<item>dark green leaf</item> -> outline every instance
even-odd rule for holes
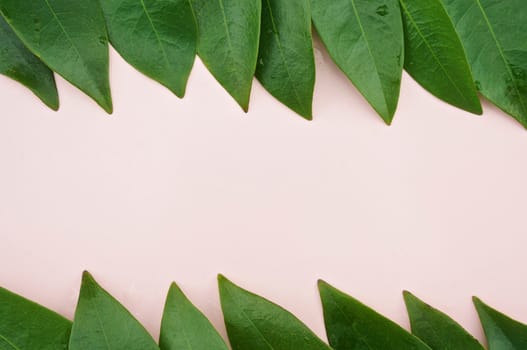
[[[28,50],[1,16],[0,17],[0,73],[9,77],[21,83],[30,89],[36,95],[48,106],[54,110],[58,110],[59,102],[53,72]]]
[[[416,81],[435,96],[455,106],[476,114],[481,114],[482,110],[476,88],[464,50],[453,24],[450,19],[440,0],[400,0],[405,31],[405,69]]]
[[[479,315],[489,346],[489,350],[523,350],[527,349],[527,326],[519,322],[514,320],[485,304],[477,298],[474,298],[473,300]]]
[[[255,73],[259,42],[261,15],[261,0],[192,0],[193,8],[197,19],[199,36],[198,53],[204,63],[222,86],[229,92],[246,112],[248,108],[252,82]]]
[[[447,315],[433,308],[429,305],[423,302],[408,292],[404,292],[404,297],[411,324],[412,333],[423,341],[434,350],[449,350],[453,349],[474,350],[484,350],[483,346],[457,323]]]
[[[315,78],[315,67],[312,42],[310,0],[263,0],[262,15],[262,23],[259,54],[256,76],[265,88],[275,97],[293,110],[307,119],[312,119],[312,103]]]
[[[157,344],[144,328],[123,306],[98,284],[88,272],[84,272],[81,289],[74,320],[69,346],[70,350],[139,350],[158,350]]]
[[[0,349],[5,350],[66,350],[71,329],[71,322],[59,315],[39,305],[13,293],[0,287]]]
[[[293,315],[279,306],[265,299],[240,288],[222,276],[219,276],[219,285],[221,302],[228,334],[233,350],[290,350],[294,349],[311,350],[331,350],[328,346],[323,342],[299,320]]]
[[[336,289],[323,281],[319,281],[319,288],[324,311],[324,315],[326,327],[330,344],[335,350],[360,350],[364,349],[379,350],[431,350],[428,346],[395,323],[376,312],[358,301]]]
[[[447,10],[453,21],[463,43],[477,85],[482,94],[500,108],[515,118],[527,128],[527,32],[525,24],[527,20],[527,0],[443,0]]]
[[[27,47],[48,66],[90,96],[110,114],[112,110],[112,103],[110,93],[108,74],[108,47],[107,36],[104,19],[98,1],[88,0],[0,0],[0,11],[4,17]]]
[[[168,294],[163,315],[160,337],[160,350],[229,350],[221,337],[209,321],[187,298],[178,286],[174,283],[171,287]]]
[[[399,5],[397,0],[311,0],[313,15],[313,19],[316,29],[334,61],[349,78],[383,119],[386,123],[391,124],[398,102],[404,55],[403,27]]]
[[[102,0],[101,4],[106,20],[110,41],[123,58],[140,71],[164,85],[180,97],[184,97],[187,81],[196,55],[197,37],[196,25],[189,0]]]

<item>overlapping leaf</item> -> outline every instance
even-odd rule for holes
[[[28,48],[48,66],[90,96],[102,107],[108,112],[112,113],[112,104],[109,85],[108,70],[108,43],[105,22],[98,1],[86,0],[77,0],[73,1],[65,0],[0,0],[0,12]]]
[[[527,128],[527,2],[523,0],[442,0],[455,25],[466,51],[471,68],[478,87],[482,94],[500,108],[515,118]]]
[[[89,273],[85,272],[83,276],[80,294],[75,315],[69,346],[69,350],[158,350],[156,343],[144,328],[123,306],[98,284]]]
[[[496,310],[483,303],[480,299],[474,297],[474,302],[486,335],[489,347],[489,350],[520,350],[527,349],[527,326],[517,321],[516,321]]]
[[[199,37],[198,53],[204,63],[222,86],[226,89],[245,111],[248,111],[249,101],[253,78],[255,74],[260,33],[261,13],[261,0],[192,0],[193,9],[197,20]]]
[[[54,110],[58,110],[59,104],[58,95],[53,74],[53,72],[28,50],[1,16],[0,17],[0,73],[9,77],[21,83],[27,87],[47,105]]]
[[[0,12],[13,31],[0,22],[0,72],[25,84],[54,110],[59,106],[52,74],[46,66],[64,77],[93,98],[108,112],[112,111],[108,74],[108,30],[112,44],[127,61],[140,71],[164,85],[181,97],[185,94],[186,84],[197,52],[212,74],[244,109],[248,111],[252,82],[254,75],[273,96],[306,119],[312,119],[312,106],[315,72],[310,24],[312,20],[331,57],[384,120],[390,125],[397,107],[403,66],[423,87],[442,100],[475,114],[482,113],[476,88],[491,101],[527,127],[527,2],[523,0],[196,0],[33,0],[0,0]]]
[[[410,319],[412,333],[423,341],[431,348],[435,350],[449,350],[453,349],[474,350],[484,350],[481,344],[450,317],[426,304],[408,292],[404,292],[404,298]]]
[[[312,119],[312,103],[315,78],[315,67],[312,44],[310,0],[263,0],[260,46],[256,77],[269,92],[279,100],[306,119]]]
[[[178,286],[174,283],[170,288],[167,298],[163,315],[159,344],[161,350],[228,350],[226,344],[207,318],[191,303]]]
[[[440,0],[400,0],[401,7],[403,15],[405,32],[405,68],[408,73],[427,90],[439,98],[455,106],[476,114],[482,114],[481,106],[472,74],[462,45],[450,19]]]
[[[329,346],[323,342],[299,320],[293,315],[279,306],[267,300],[238,287],[224,277],[219,276],[219,285],[221,302],[228,334],[233,350],[289,350],[293,349],[312,350],[330,350]]]
[[[146,75],[160,82],[180,97],[184,97],[187,81],[196,55],[197,37],[196,24],[189,0],[102,0],[101,4],[106,20],[110,41],[113,46],[128,62]]]
[[[334,61],[351,80],[386,123],[391,124],[398,102],[404,55],[403,26],[399,6],[397,0],[311,0],[312,8],[312,16],[316,29]]]

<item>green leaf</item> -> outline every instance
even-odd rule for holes
[[[454,26],[440,0],[400,0],[405,31],[405,69],[420,85],[437,97],[455,106],[475,114],[482,114],[482,110],[475,85],[465,52]]]
[[[162,321],[160,337],[160,350],[229,350],[221,337],[207,318],[191,303],[178,286],[174,282],[171,286],[167,297]]]
[[[403,25],[398,0],[312,0],[313,19],[316,29],[334,61],[349,78],[387,124],[391,124],[397,105],[399,96],[404,57]]]
[[[199,36],[198,45],[198,53],[204,63],[222,86],[227,90],[247,113],[253,78],[255,73],[257,59],[261,17],[261,0],[192,0],[193,9],[197,19]]]
[[[197,39],[197,28],[189,0],[102,0],[101,4],[106,20],[110,41],[113,46],[123,57],[127,61],[141,72],[164,85],[180,97],[184,96],[189,75],[193,65],[196,53]]]
[[[483,303],[480,299],[474,297],[473,300],[480,318],[489,346],[489,350],[523,350],[527,349],[527,325],[518,322]]]
[[[38,349],[53,350],[66,350],[71,329],[71,322],[54,312],[9,291],[0,287],[0,349],[5,350],[34,350]]]
[[[104,19],[98,1],[88,0],[22,0],[0,0],[0,12],[27,47],[49,67],[93,98],[97,103],[109,113],[113,112],[110,93],[108,73],[108,42]]]
[[[351,297],[336,289],[323,281],[319,281],[319,287],[324,313],[326,328],[331,347],[337,350],[360,350],[364,349],[379,350],[431,350],[428,346],[395,323],[388,319]]]
[[[49,107],[54,110],[58,110],[59,106],[59,101],[53,72],[28,50],[5,21],[0,15],[0,73],[13,79],[21,83],[27,87]]]
[[[463,44],[478,88],[483,95],[501,109],[515,118],[527,128],[527,32],[524,25],[527,18],[527,0],[443,0],[447,10],[453,21]]]
[[[315,66],[312,42],[310,0],[263,0],[260,45],[256,77],[271,94],[294,111],[307,119],[312,119],[312,104],[315,79]]]
[[[79,299],[75,315],[69,346],[69,350],[108,350],[158,350],[157,344],[144,328],[123,306],[98,284],[88,272],[84,271]]]
[[[420,300],[410,293],[405,291],[403,294],[410,319],[412,333],[423,341],[431,348],[435,350],[448,350],[452,349],[475,350],[484,350],[483,346],[472,336],[457,323],[447,315],[433,308],[429,305]]]
[[[299,320],[293,315],[279,306],[263,298],[242,289],[220,275],[218,279],[219,285],[221,302],[228,334],[233,350],[290,350],[294,349],[311,350],[331,350],[328,346],[323,342]]]

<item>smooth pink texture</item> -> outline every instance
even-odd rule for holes
[[[111,74],[115,111],[110,117],[70,84],[58,79],[62,109],[57,113],[48,110],[24,88],[6,78],[0,78],[0,95],[3,101],[0,128],[0,285],[31,298],[72,318],[83,269],[88,269],[109,291],[122,301],[157,338],[165,295],[171,281],[175,280],[224,333],[216,286],[216,273],[223,273],[238,284],[274,300],[295,313],[321,336],[325,335],[315,281],[320,277],[358,298],[403,325],[408,325],[401,293],[405,288],[454,317],[481,339],[482,335],[470,298],[474,294],[512,316],[527,322],[526,227],[527,132],[513,120],[486,102],[484,117],[473,116],[437,100],[405,75],[399,109],[392,127],[387,127],[327,57],[317,49],[317,80],[314,122],[305,121],[271,98],[256,81],[248,116],[241,110],[198,61],[191,77],[186,98],[178,101],[169,91],[138,73],[113,52]]]

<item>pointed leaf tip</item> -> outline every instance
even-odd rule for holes
[[[206,317],[186,296],[177,284],[173,282],[167,295],[162,321],[159,342],[161,350],[228,350],[226,344],[210,322]]]
[[[524,24],[527,13],[527,2],[523,0],[493,1],[475,1],[441,0],[452,21],[464,47],[479,92],[494,104],[514,118],[527,128],[527,95],[524,90],[527,85],[527,54],[527,32],[520,23]]]
[[[257,61],[260,32],[262,2],[258,0],[225,0],[221,1],[193,0],[192,4],[198,27],[198,54],[207,68],[228,93],[232,96],[245,112],[247,112]]]
[[[82,277],[82,283],[69,344],[69,350],[100,349],[106,348],[134,350],[158,350],[157,344],[143,327],[124,306],[99,285],[88,271],[84,271]]]
[[[403,294],[411,325],[412,333],[419,338],[434,350],[460,349],[467,350],[484,350],[480,343],[456,322],[447,315],[429,305],[412,294],[404,290]]]
[[[228,281],[228,279],[222,274],[218,274],[217,277],[218,282]]]
[[[481,106],[472,74],[464,49],[453,24],[440,0],[400,0],[405,31],[405,69],[422,87],[440,99],[454,106],[475,114],[481,114]]]
[[[195,59],[197,46],[197,29],[190,2],[190,0],[153,1],[121,0],[106,0],[100,2],[106,20],[110,42],[123,58],[140,72],[162,84],[179,97],[184,96],[188,79]],[[140,30],[134,30],[131,36],[131,29],[138,28],[138,23],[143,23]],[[156,57],[155,61],[151,57]]]
[[[106,112],[111,113],[112,107],[109,77],[109,48],[105,20],[98,1],[84,0],[68,1],[46,0],[23,1],[15,0],[1,0],[2,11],[7,21],[27,48],[43,62],[47,67],[56,72],[95,100]],[[80,14],[90,20],[76,20],[72,17]]]
[[[325,323],[330,345],[336,350],[344,350],[364,348],[374,349],[393,350],[403,349],[408,350],[430,350],[430,348],[420,340],[392,321],[373,310],[359,301],[328,284],[324,282],[319,282],[320,295],[322,301]]]
[[[400,88],[404,57],[404,40],[402,18],[398,0],[376,1],[317,0],[311,2],[313,23],[321,39],[333,60],[352,82],[373,108],[387,124],[390,124],[397,108],[400,92]]]
[[[226,326],[230,341],[233,349],[240,350],[264,349],[285,350],[297,349],[308,350],[330,350],[327,344],[322,341],[297,318],[288,311],[276,304],[260,296],[241,288],[220,275],[220,298]]]
[[[256,76],[266,90],[277,99],[293,111],[306,119],[311,120],[313,95],[315,80],[315,64],[313,48],[310,0],[270,0],[263,1],[262,14],[260,44]]]
[[[103,109],[108,113],[106,114],[112,115],[113,113],[113,104],[114,103],[110,102],[111,103],[104,106],[103,105]]]
[[[95,279],[91,273],[89,271],[85,270],[82,274],[82,284],[93,284],[93,283],[97,284],[96,280]]]
[[[22,84],[32,91],[41,101],[51,109],[55,111],[59,110],[59,98],[53,72],[36,56],[26,47],[0,13],[0,73]]]

